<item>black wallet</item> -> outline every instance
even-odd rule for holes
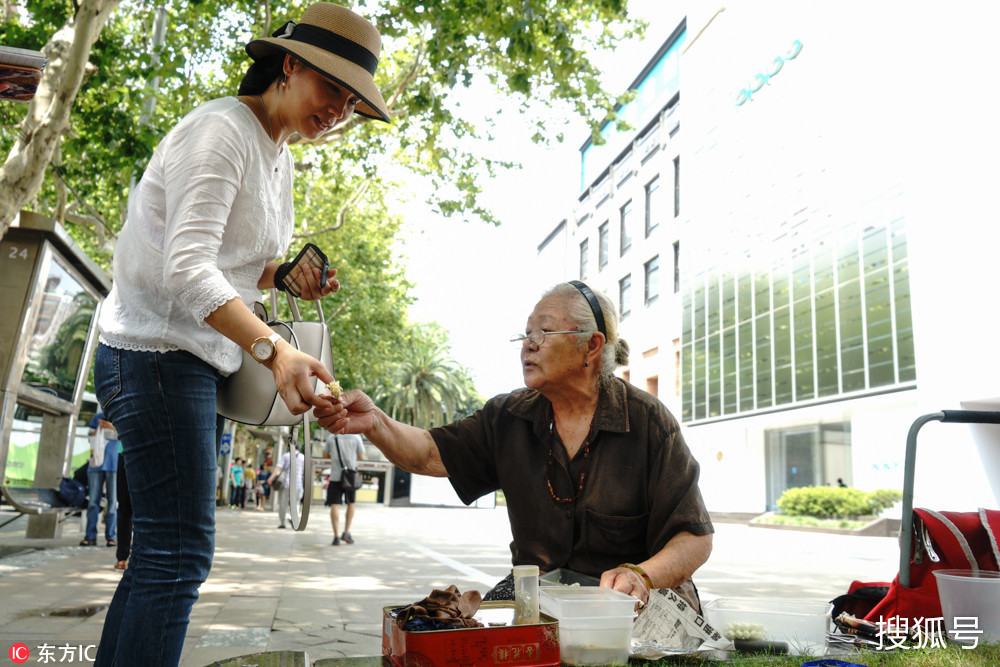
[[[321,270],[320,285],[325,285],[328,276],[329,262],[327,256],[315,244],[307,243],[298,254],[292,262],[282,264],[275,273],[275,286],[280,290],[288,292],[297,298],[301,295],[303,289],[313,277],[312,268],[317,268]]]

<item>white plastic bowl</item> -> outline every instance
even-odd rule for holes
[[[826,636],[829,629],[832,603],[801,600],[719,598],[703,602],[704,615],[711,625],[723,635],[727,635],[727,628],[748,627],[753,629],[754,638],[773,643],[785,644],[790,654],[820,656],[826,653]]]
[[[630,619],[634,616],[637,598],[606,587],[578,586],[553,586],[539,588],[541,611],[562,621],[568,618],[622,616]]]
[[[962,644],[1000,642],[1000,572],[944,569],[934,571],[947,631],[952,638]],[[956,617],[960,621],[956,627]],[[982,630],[981,634],[975,630]]]

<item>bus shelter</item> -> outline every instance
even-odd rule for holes
[[[39,489],[58,489],[62,477],[71,475],[78,418],[96,347],[98,307],[112,285],[106,273],[82,250],[56,220],[29,212],[21,212],[0,241],[0,452],[3,487],[31,487]],[[44,511],[28,514],[27,538],[50,538],[59,536],[61,513]],[[77,453],[80,459],[87,447],[84,437]]]

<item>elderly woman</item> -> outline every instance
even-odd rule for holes
[[[358,390],[346,392],[331,408],[315,408],[320,425],[334,432],[363,433],[395,464],[413,473],[447,477],[464,503],[502,488],[506,498],[513,539],[511,546],[513,565],[538,565],[543,572],[563,567],[600,578],[600,584],[636,596],[644,605],[652,588],[674,588],[697,609],[701,609],[691,576],[711,553],[713,527],[698,488],[699,467],[684,442],[677,422],[657,398],[612,375],[615,368],[627,362],[628,345],[618,337],[615,307],[605,295],[598,295],[582,282],[574,281],[555,286],[542,297],[527,320],[526,333],[511,339],[521,344],[520,356],[526,388],[495,397],[470,417],[428,431],[397,422],[375,407],[370,398]],[[506,598],[504,581],[486,597]]]

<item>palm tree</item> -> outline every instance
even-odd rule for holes
[[[481,405],[481,400],[474,386],[468,371],[450,356],[450,348],[436,331],[418,333],[407,358],[399,363],[394,370],[388,383],[380,385],[374,393],[374,399],[387,414],[399,421],[423,428],[443,425],[465,415],[470,405]]]

